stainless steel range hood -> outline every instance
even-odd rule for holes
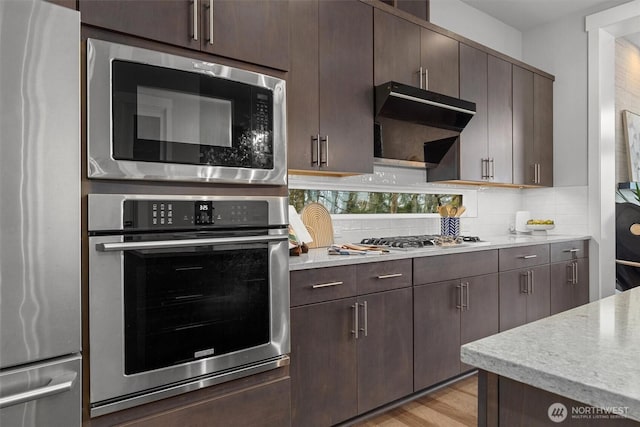
[[[423,125],[455,131],[462,131],[476,112],[476,107],[475,103],[392,81],[376,86],[375,95],[376,117],[383,117],[410,122]]]

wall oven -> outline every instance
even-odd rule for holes
[[[217,197],[90,194],[88,202],[89,214],[89,303],[91,416],[97,416],[233,379],[286,365],[290,349],[287,202],[285,197]]]
[[[285,185],[287,176],[286,157],[285,82],[281,79],[236,68],[149,50],[92,39],[87,39],[87,92],[88,178],[231,182]]]

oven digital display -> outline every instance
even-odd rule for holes
[[[212,201],[199,201],[195,203],[194,222],[195,225],[212,225],[214,222],[213,211],[214,209]]]

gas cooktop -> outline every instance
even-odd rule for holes
[[[436,235],[411,235],[409,236],[375,237],[362,239],[360,243],[362,244],[379,246],[398,249],[407,249],[422,248],[434,246],[451,245],[460,244],[464,242],[481,242],[480,238],[476,236],[457,236],[459,237]]]

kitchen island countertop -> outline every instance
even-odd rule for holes
[[[626,408],[625,417],[640,421],[640,364],[637,359],[640,352],[640,287],[531,323],[464,345],[461,349],[461,361],[486,371],[599,408]]]
[[[564,242],[576,240],[588,240],[591,236],[579,235],[505,235],[489,237],[485,241],[474,243],[465,243],[453,246],[441,247],[427,247],[422,249],[406,250],[393,250],[382,255],[377,254],[357,255],[329,255],[326,248],[310,249],[307,254],[289,257],[289,271],[365,263],[411,258],[415,258],[485,250]]]

